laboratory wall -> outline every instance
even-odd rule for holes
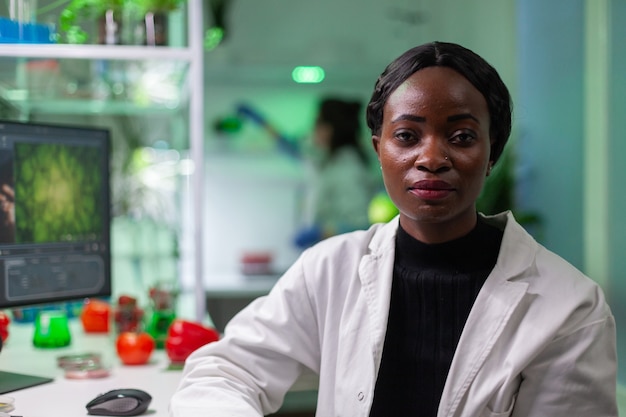
[[[583,45],[584,17],[583,0],[524,0],[517,2],[519,96],[514,109],[518,136],[517,148],[518,156],[518,202],[525,210],[538,213],[542,222],[538,234],[541,242],[579,268],[583,266],[582,216],[583,182]]]
[[[623,388],[626,384],[626,364],[623,359],[626,348],[626,306],[623,301],[626,296],[626,257],[624,253],[626,246],[626,195],[623,191],[626,174],[626,166],[623,159],[626,154],[626,144],[622,132],[626,131],[626,77],[626,52],[623,47],[623,43],[626,38],[626,1],[610,1],[609,17],[609,59],[608,136],[609,149],[608,156],[608,199],[606,203],[608,207],[608,237],[609,265],[608,296],[617,322],[618,354],[621,359],[618,379],[622,388],[619,392],[626,393]]]
[[[519,141],[518,194],[520,203],[538,212],[542,217],[541,242],[584,271],[603,286],[616,320],[618,347],[618,397],[623,403],[626,380],[626,366],[620,359],[626,351],[626,309],[622,301],[626,293],[626,259],[622,253],[626,245],[626,198],[621,191],[626,174],[623,161],[626,145],[619,133],[625,130],[626,94],[626,53],[622,46],[626,33],[623,23],[626,18],[626,5],[623,1],[541,0],[517,1],[518,40],[519,50],[519,98],[516,108],[516,118],[520,133]],[[606,85],[606,91],[585,90],[585,85]],[[606,18],[606,22],[589,20],[590,13]],[[600,177],[607,175],[604,182],[587,182],[587,178]],[[602,106],[607,112],[596,112],[588,106]],[[607,60],[606,64],[594,61],[596,56]],[[590,158],[590,153],[601,154],[596,158]],[[597,130],[587,130],[588,126],[597,126]]]

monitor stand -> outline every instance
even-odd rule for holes
[[[0,394],[4,394],[15,391],[47,383],[52,382],[53,378],[14,373],[10,372],[0,371]]]

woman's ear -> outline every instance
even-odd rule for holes
[[[375,151],[379,160],[380,160],[379,147],[380,141],[380,137],[376,135],[372,135],[372,144]]]
[[[494,163],[494,161],[489,161],[486,173],[487,178],[489,176],[492,170]]]

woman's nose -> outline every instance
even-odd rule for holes
[[[447,152],[446,148],[435,140],[424,140],[419,148],[414,165],[419,170],[426,170],[431,172],[435,172],[444,169],[449,169],[451,165],[450,157]]]

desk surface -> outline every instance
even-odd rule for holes
[[[85,405],[99,394],[118,388],[139,388],[149,393],[153,398],[145,417],[168,417],[169,402],[177,387],[181,376],[181,371],[168,370],[169,361],[164,350],[155,350],[148,365],[126,366],[121,363],[116,354],[113,335],[85,334],[78,319],[70,320],[72,342],[68,347],[53,349],[35,348],[32,343],[34,324],[11,323],[9,337],[0,355],[0,370],[54,378],[53,382],[4,394],[15,399],[15,409],[9,414],[26,417],[88,417]],[[87,352],[100,353],[104,364],[111,366],[111,375],[105,378],[80,380],[66,379],[63,370],[57,367],[57,356]],[[296,412],[314,410],[316,401],[317,375],[305,375],[292,388],[292,392],[287,394],[282,410]]]
[[[276,283],[280,276],[279,274],[269,275],[245,275],[234,271],[232,272],[214,272],[208,275],[205,279],[204,286],[205,292],[208,297],[220,297],[226,299],[244,297],[256,297],[266,295]]]
[[[31,343],[35,325],[11,323],[9,337],[0,355],[0,370],[19,373],[50,377],[55,378],[53,382],[5,394],[15,399],[15,410],[9,414],[27,417],[87,417],[85,405],[96,396],[109,390],[121,388],[139,388],[149,393],[153,398],[147,414],[152,417],[167,417],[170,398],[176,389],[181,375],[180,371],[167,370],[169,363],[164,350],[155,350],[148,365],[136,366],[124,366],[117,357],[112,335],[92,334],[85,334],[77,320],[71,320],[72,342],[69,347],[53,349],[36,349]],[[103,362],[111,367],[111,375],[105,378],[80,380],[66,379],[62,369],[57,367],[57,356],[86,352],[96,352],[101,354]]]

